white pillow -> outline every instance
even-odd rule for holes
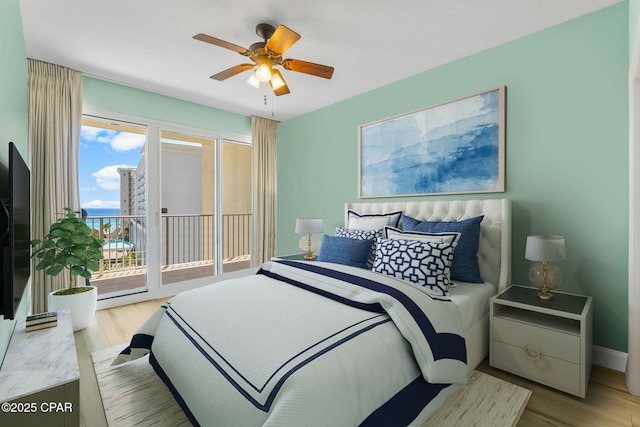
[[[434,233],[430,232],[404,231],[393,227],[385,226],[383,234],[385,238],[397,240],[401,239],[408,240],[414,240],[422,242],[447,243],[453,243],[454,247],[458,242],[462,233],[456,232],[442,232]]]
[[[402,215],[402,211],[400,211],[384,214],[359,214],[353,210],[348,210],[347,215],[347,227],[345,228],[356,230],[378,230],[383,228],[386,226],[399,227],[400,219]]]

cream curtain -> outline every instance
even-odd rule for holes
[[[78,158],[82,111],[82,74],[78,72],[51,64],[33,60],[28,60],[28,104],[29,148],[31,160],[32,182],[32,239],[43,239],[51,225],[66,206],[79,211]],[[36,271],[34,259],[32,279],[32,309],[35,313],[47,311],[48,294],[53,291],[65,287],[68,279],[66,272],[55,277],[44,275],[42,271]]]
[[[257,266],[275,256],[276,220],[276,157],[277,135],[277,122],[259,117],[252,117],[253,170],[253,237],[251,255],[252,266]]]

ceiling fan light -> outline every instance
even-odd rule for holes
[[[255,72],[257,79],[261,81],[262,82],[266,82],[270,81],[271,77],[271,69],[268,64],[263,63],[258,66],[258,67]]]
[[[270,84],[273,90],[276,90],[280,88],[285,85],[285,82],[281,74],[278,70],[274,70],[270,80]]]
[[[260,89],[260,81],[255,74],[255,73],[256,72],[252,73],[247,81],[247,83],[251,85],[257,89]]]

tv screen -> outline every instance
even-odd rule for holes
[[[30,239],[31,235],[30,218],[30,170],[13,143],[9,143],[9,191],[7,204],[8,218],[8,237],[3,248],[3,265],[1,314],[7,319],[13,319],[24,292],[30,276]]]

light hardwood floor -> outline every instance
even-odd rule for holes
[[[534,392],[518,425],[522,427],[535,426],[570,426],[593,427],[629,426],[640,427],[640,398],[626,393],[624,374],[598,366],[593,367],[586,399],[572,396],[490,367],[486,360],[479,366],[479,370],[519,385]],[[81,377],[80,382],[80,412],[81,426],[94,427],[107,426],[91,360],[90,353],[128,342],[133,333],[142,322],[166,300],[155,300],[98,311],[91,325],[86,329],[75,333],[75,338]]]

